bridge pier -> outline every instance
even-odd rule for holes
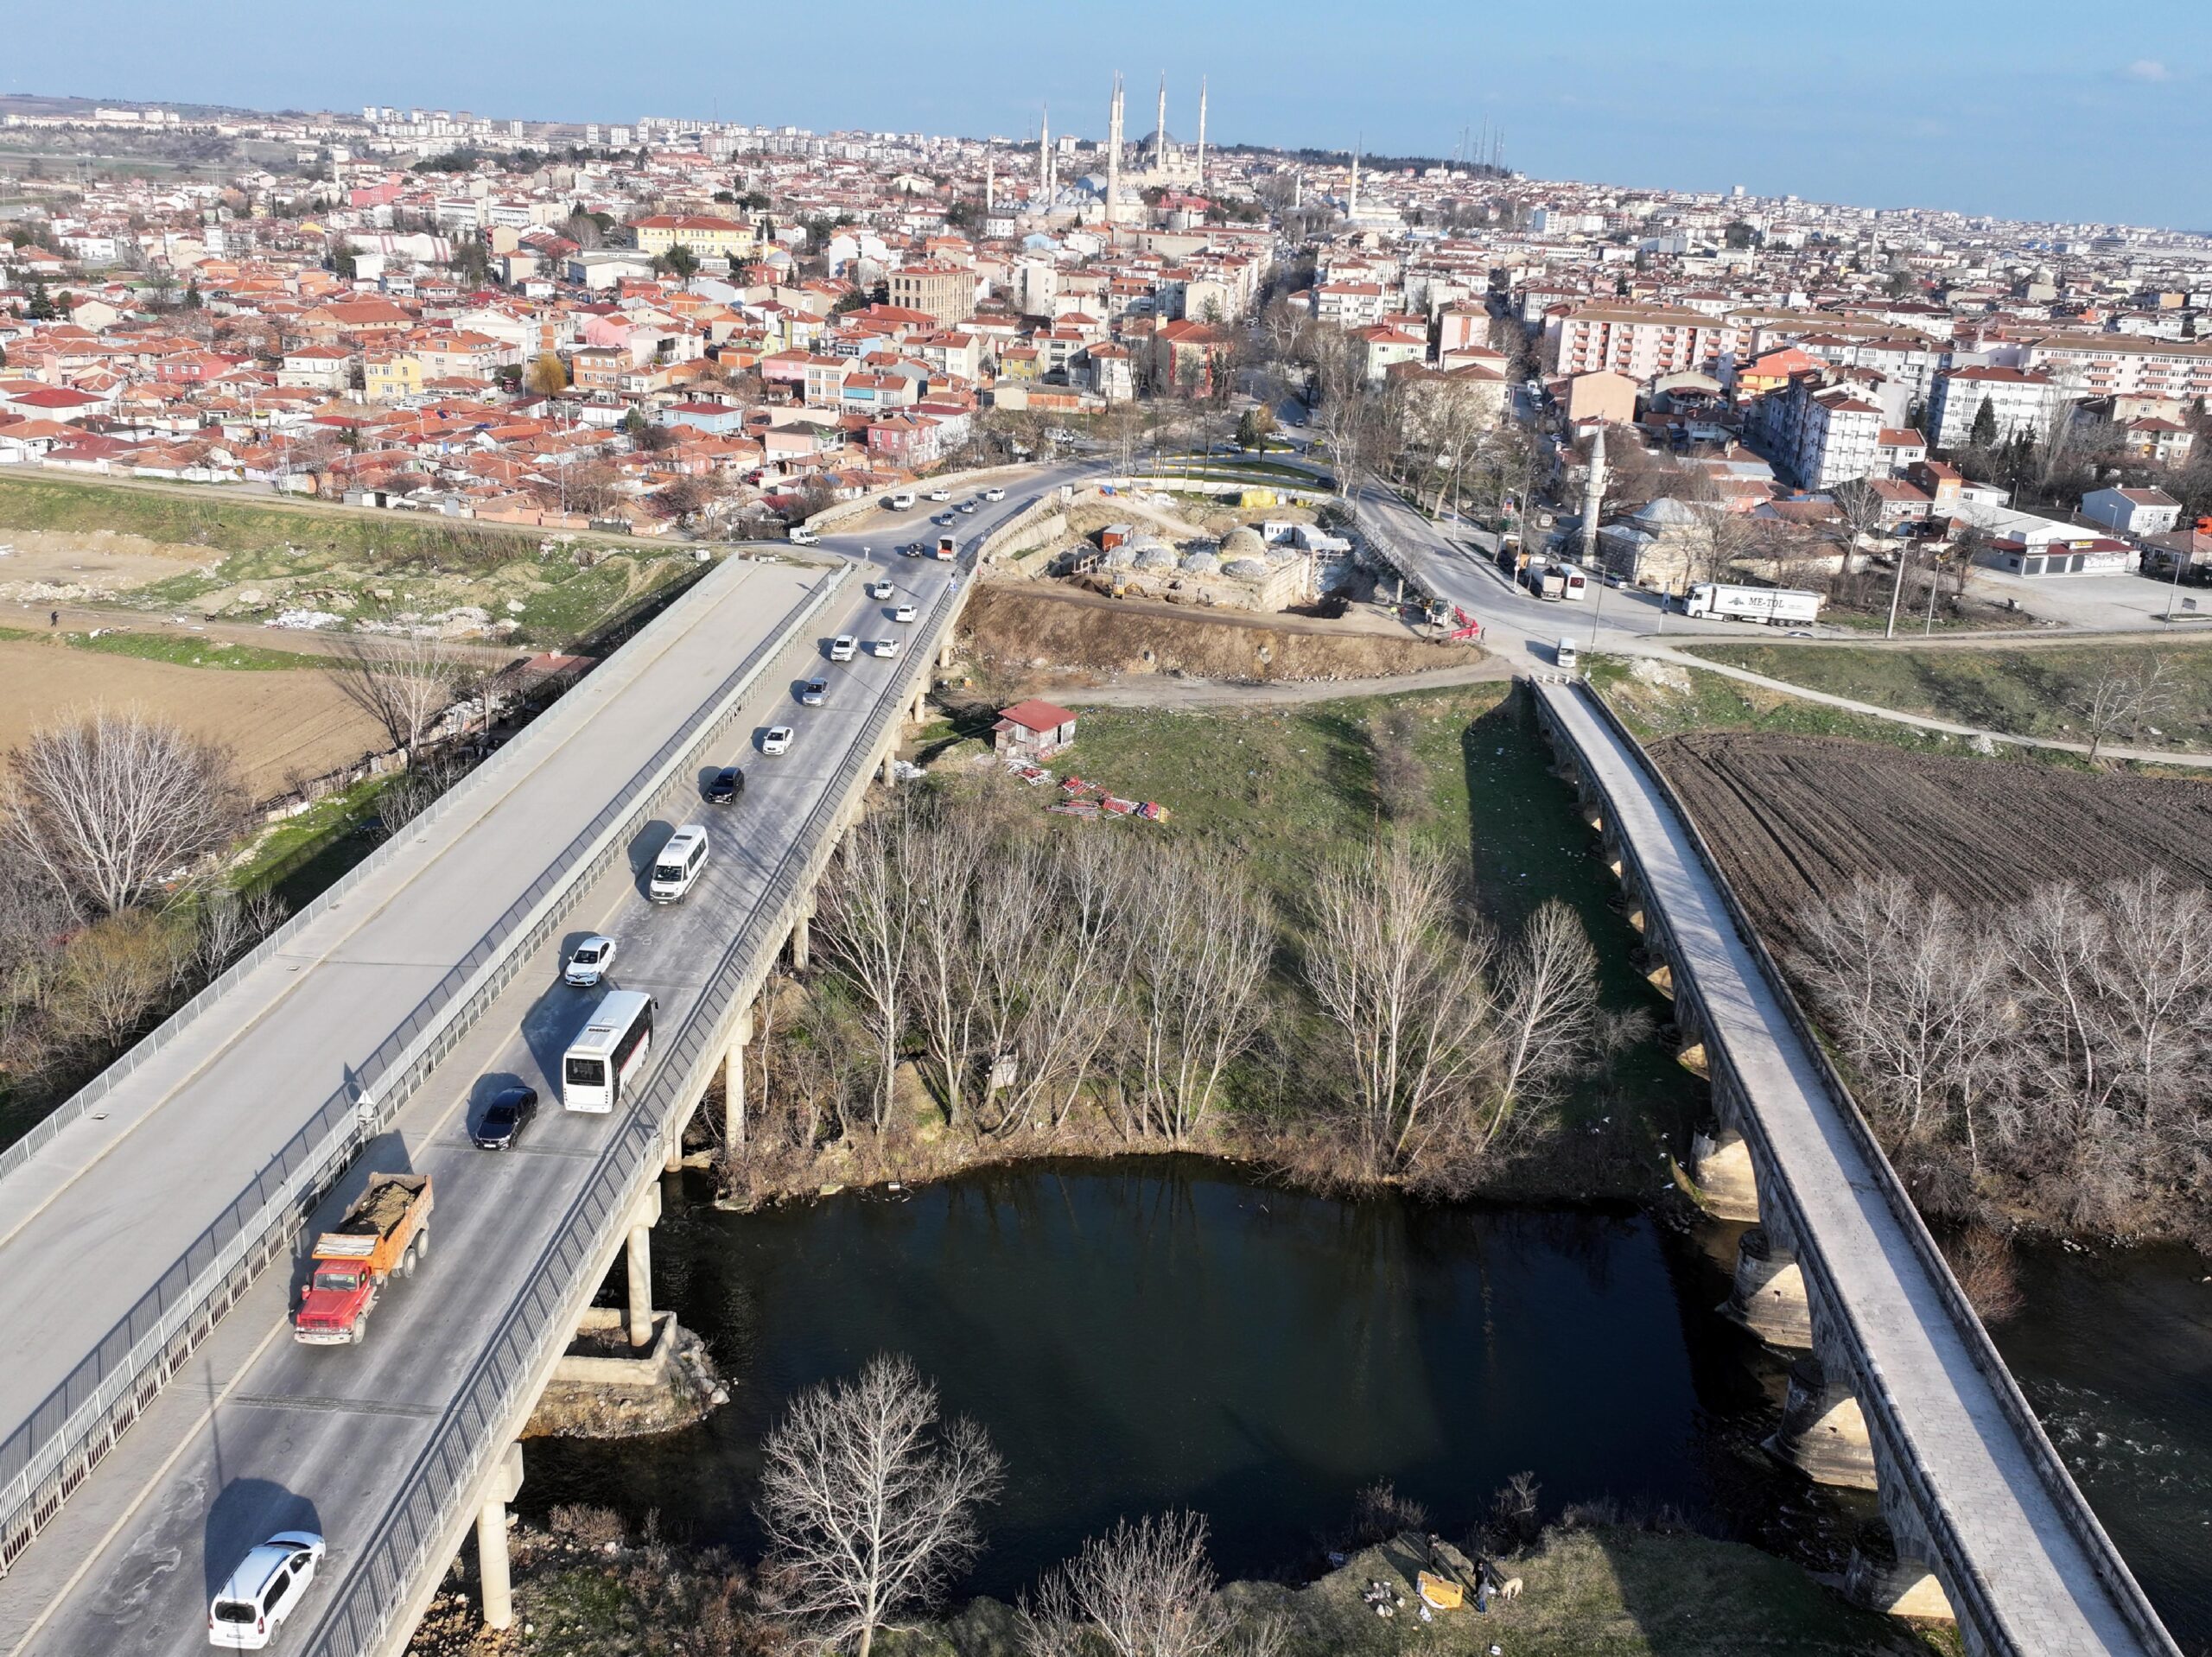
[[[653,1339],[651,1259],[651,1231],[660,1215],[660,1192],[657,1184],[651,1189],[632,1216],[626,1239],[627,1334],[632,1349],[649,1348]]]
[[[1846,1572],[1845,1594],[1856,1604],[1886,1614],[1923,1620],[1955,1622],[1957,1617],[1944,1588],[1926,1561],[1901,1552],[1889,1525],[1877,1521],[1863,1528],[1854,1547]]]
[[[907,724],[918,727],[925,722],[927,709],[927,693],[925,689],[917,688],[907,719]]]
[[[744,1066],[744,1052],[754,1032],[753,1012],[749,1004],[739,1015],[729,1038],[724,1062],[724,1128],[725,1154],[733,1158],[746,1145],[747,1121]]]
[[[810,962],[810,921],[814,910],[814,901],[810,896],[795,916],[788,942],[789,955],[791,969],[796,973],[806,973]]]
[[[1717,1217],[1728,1220],[1755,1222],[1760,1218],[1757,1176],[1750,1148],[1740,1134],[1723,1127],[1710,1137],[1701,1133],[1694,1140],[1692,1174],[1705,1208]]]
[[[1770,1235],[1764,1225],[1749,1228],[1738,1241],[1738,1257],[1732,1293],[1721,1311],[1771,1345],[1808,1350],[1813,1347],[1811,1306],[1804,1279],[1794,1252]]]
[[[1808,1356],[1793,1362],[1781,1425],[1765,1448],[1817,1483],[1873,1491],[1879,1489],[1870,1434],[1859,1403],[1848,1388],[1831,1380],[1817,1359]]]
[[[521,1489],[524,1473],[522,1444],[511,1443],[495,1470],[476,1521],[481,1611],[486,1626],[499,1631],[509,1628],[514,1622],[506,1508]]]

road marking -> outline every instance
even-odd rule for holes
[[[230,1401],[242,1406],[327,1413],[356,1413],[429,1419],[441,1413],[441,1406],[319,1396],[240,1394]]]
[[[60,1586],[27,1629],[10,1657],[24,1651],[56,1612],[70,1601],[75,1590],[127,1525],[131,1523],[153,1492],[165,1484],[172,1467],[200,1438],[219,1408],[229,1400],[244,1376],[255,1367],[270,1343],[289,1328],[289,1317],[277,1321],[252,1351],[246,1355],[220,1394],[212,1399],[116,1520],[86,1553],[83,1561]]]

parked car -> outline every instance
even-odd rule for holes
[[[509,1149],[534,1117],[539,1101],[536,1089],[519,1084],[504,1089],[490,1101],[472,1135],[475,1146],[484,1149]]]
[[[891,658],[896,656],[899,647],[899,641],[894,638],[882,638],[871,641],[869,647],[871,654],[879,658]]]
[[[807,682],[802,686],[799,699],[804,706],[817,707],[823,705],[826,697],[827,682],[822,679],[814,679]]]
[[[894,589],[892,583],[887,581],[877,581],[868,584],[866,589],[868,595],[873,600],[888,600],[893,596]]]
[[[786,753],[791,746],[793,733],[791,727],[779,726],[768,728],[762,740],[762,751],[765,755],[776,756]]]
[[[918,607],[911,603],[900,603],[893,611],[894,623],[911,624],[918,619]]]
[[[832,640],[829,651],[829,658],[834,662],[849,662],[855,659],[857,649],[857,639],[852,635],[839,635]]]
[[[327,1552],[323,1537],[308,1531],[289,1531],[276,1533],[251,1551],[215,1592],[210,1604],[208,1628],[210,1645],[230,1649],[259,1649],[267,1647],[277,1628],[302,1602]]]
[[[610,969],[618,950],[616,939],[594,934],[579,943],[565,966],[563,981],[570,987],[590,987],[599,985]]]
[[[725,805],[735,803],[743,791],[745,779],[741,770],[734,766],[721,768],[710,780],[706,790],[706,800],[712,804]]]

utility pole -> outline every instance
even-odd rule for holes
[[[1885,640],[1894,638],[1901,594],[1902,581],[1905,565],[1906,549],[1900,543],[1895,553],[1895,573],[1885,634]]]

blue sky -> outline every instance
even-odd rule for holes
[[[1538,175],[1656,186],[1746,188],[1852,202],[2212,229],[2212,3],[2190,0],[2084,5],[2077,0],[1589,0],[1553,6],[1479,0],[1281,0],[1233,5],[1134,0],[915,0],[790,8],[698,0],[622,7],[563,0],[385,0],[353,6],[226,0],[193,6],[125,0],[92,13],[73,5],[10,6],[0,91],[353,109],[366,102],[465,108],[489,116],[621,121],[650,112],[842,127],[1021,135],[1049,102],[1055,129],[1102,133],[1109,72],[1125,72],[1132,132],[1150,130],[1158,74],[1169,73],[1171,130],[1192,129],[1198,75],[1211,78],[1210,138],[1347,148],[1360,133],[1372,151],[1447,154],[1463,125],[1501,124],[1512,164]]]

